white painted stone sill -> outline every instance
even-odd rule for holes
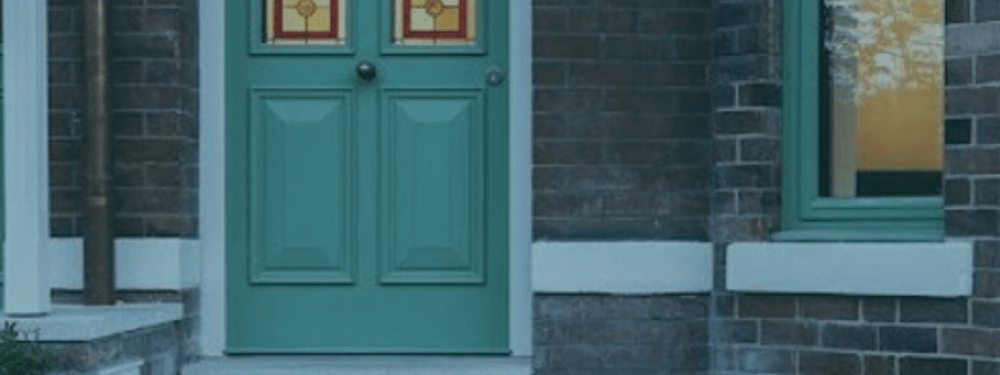
[[[727,248],[726,271],[726,290],[742,292],[887,296],[959,297],[971,295],[973,278],[973,243],[954,242],[870,243],[800,243],[780,242],[734,243]]]
[[[183,316],[183,306],[179,303],[148,303],[144,304],[122,304],[106,306],[54,305],[51,313],[38,317],[13,317],[0,314],[0,321],[16,323],[18,330],[30,334],[29,338],[44,342],[85,342],[109,336],[180,320]]]
[[[337,375],[341,374],[364,375],[530,375],[532,371],[532,362],[530,357],[492,357],[462,356],[458,357],[436,356],[300,356],[291,357],[277,356],[275,357],[209,357],[195,363],[186,365],[181,374],[186,375]]]

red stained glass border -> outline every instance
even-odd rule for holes
[[[458,30],[452,31],[414,31],[411,27],[411,22],[412,0],[403,0],[403,37],[413,39],[458,39],[463,40],[467,39],[468,17],[467,0],[459,0],[458,10],[459,12],[459,26]]]
[[[339,0],[330,0],[330,31],[300,32],[288,32],[283,30],[283,19],[284,7],[283,0],[270,0],[274,6],[274,39],[339,39]]]

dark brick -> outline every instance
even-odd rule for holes
[[[1000,363],[995,362],[975,361],[974,360],[971,375],[993,375],[1000,374]]]
[[[600,53],[599,49],[600,41],[599,37],[595,36],[573,35],[562,35],[556,36],[536,35],[534,38],[534,56],[537,58],[566,58],[570,59],[593,58],[598,58]]]
[[[739,192],[738,197],[738,214],[743,215],[777,214],[777,211],[780,207],[780,196],[777,191],[761,190],[744,190]]]
[[[994,331],[982,329],[954,328],[943,328],[941,334],[941,353],[952,354],[995,357],[1000,355],[1000,335]]]
[[[773,162],[779,159],[781,151],[780,147],[781,143],[778,139],[758,138],[747,138],[739,141],[740,161],[749,162]]]
[[[1000,241],[992,240],[979,240],[975,242],[974,263],[975,267],[990,268],[995,268],[1000,267]]]
[[[967,205],[971,203],[971,185],[967,179],[963,178],[957,178],[953,179],[947,179],[944,183],[944,197],[945,205],[950,206],[963,205]]]
[[[802,321],[778,320],[763,320],[761,323],[760,343],[766,345],[783,345],[806,346],[814,346],[818,345],[819,331],[818,326],[814,323]]]
[[[737,213],[736,198],[735,192],[731,191],[719,191],[713,193],[712,200],[712,209],[714,214],[723,215],[734,215]]]
[[[716,129],[716,134],[772,134],[775,126],[774,121],[766,116],[763,112],[752,110],[741,110],[737,111],[725,111],[716,113],[715,125]]]
[[[675,11],[656,11],[640,12],[638,20],[638,31],[644,33],[665,34],[699,35],[707,31],[708,21],[708,14],[703,11]]]
[[[929,353],[937,352],[938,348],[937,337],[937,329],[933,328],[900,327],[898,326],[884,326],[879,328],[879,350],[906,352]]]
[[[738,320],[723,320],[718,323],[718,329],[722,338],[722,342],[727,343],[754,343],[758,342],[758,323],[756,320],[744,319]]]
[[[858,320],[859,316],[859,301],[857,298],[847,297],[824,296],[822,297],[804,297],[800,298],[800,315],[805,318],[829,320]]]
[[[756,54],[752,55],[725,56],[716,58],[716,73],[714,78],[717,83],[725,82],[742,81],[757,79],[774,79],[778,78],[780,69],[777,69],[774,62],[774,58],[766,54]]]
[[[765,83],[753,83],[749,84],[740,85],[738,89],[739,106],[767,106],[771,107],[780,105],[781,99],[781,89],[777,84]]]
[[[893,322],[897,320],[897,300],[893,298],[866,298],[862,300],[862,319],[869,322]]]
[[[918,298],[905,298],[900,300],[900,322],[925,322],[948,323],[966,323],[968,312],[967,304],[965,299]]]
[[[983,117],[977,119],[976,124],[976,143],[981,145],[990,144],[1000,144],[1000,117],[991,117],[981,118]]]
[[[900,365],[900,374],[913,375],[962,375],[967,374],[968,368],[967,361],[955,359],[934,358],[904,357],[899,360]]]
[[[995,82],[1000,81],[1000,54],[996,55],[980,56],[976,58],[976,81],[980,83]],[[989,2],[997,13],[997,20],[1000,20],[1000,2],[994,1],[989,1]],[[981,15],[983,11],[977,8],[977,15]]]
[[[732,85],[719,84],[712,86],[710,93],[712,102],[714,108],[730,108],[735,106],[736,90]]]
[[[790,350],[763,348],[748,348],[737,351],[736,357],[739,370],[755,373],[794,373],[795,353]]]
[[[563,8],[555,8],[539,7],[535,6],[533,10],[533,27],[536,35],[541,35],[556,32],[565,32],[568,28],[568,11]]]
[[[1000,204],[1000,180],[996,179],[977,179],[974,184],[975,198],[975,204],[978,206],[995,206]]]
[[[949,209],[945,211],[945,235],[958,237],[969,236],[996,235],[998,232],[998,219],[996,210],[965,210]]]
[[[971,143],[972,135],[972,130],[971,121],[968,119],[950,119],[945,121],[945,144],[966,144]]]
[[[776,187],[778,184],[778,179],[776,167],[770,164],[758,164],[751,165],[717,166],[715,170],[717,183],[720,188],[761,188]]]
[[[1000,2],[992,0],[975,0],[975,14],[977,22],[987,22],[1000,20]]]
[[[878,337],[875,327],[864,325],[853,325],[827,324],[822,326],[821,343],[824,347],[849,349],[868,350],[876,349]]]
[[[946,114],[951,115],[976,114],[995,114],[1000,106],[1000,88],[994,87],[985,87],[981,88],[960,88],[946,89],[945,98]]]
[[[947,86],[962,86],[972,83],[973,75],[972,58],[950,58],[945,61],[945,81]],[[959,0],[962,1],[969,1],[967,0]]]
[[[799,374],[806,375],[849,375],[861,373],[861,358],[856,354],[825,352],[804,351],[800,353],[799,362]]]
[[[731,295],[715,295],[714,311],[717,317],[735,317],[736,300],[735,296]]]
[[[676,103],[675,105],[676,113],[685,114],[707,114],[710,107],[710,97],[706,91],[699,90],[695,91],[688,90],[686,91],[679,91],[675,97]]]
[[[970,0],[946,0],[945,5],[945,9],[946,13],[945,17],[947,23],[966,23],[970,21]]]
[[[555,344],[596,344],[607,345],[630,344],[635,343],[639,334],[638,327],[635,320],[589,320],[585,321],[550,321],[550,332],[548,332],[548,342]]]
[[[995,298],[1000,297],[1000,273],[993,271],[978,270],[974,272],[973,279],[973,292],[974,296],[984,298]]]
[[[895,360],[893,357],[883,356],[864,356],[863,363],[864,370],[863,375],[896,375],[895,366]]]
[[[720,139],[715,141],[714,154],[714,160],[717,162],[733,162],[737,161],[737,147],[738,141],[729,139]]]
[[[993,328],[1000,328],[1000,303],[995,302],[973,301],[972,306],[972,319],[974,325]]]
[[[795,317],[796,311],[796,302],[794,297],[784,296],[760,295],[741,295],[737,297],[737,306],[738,316],[750,318],[791,318]]]
[[[755,10],[754,3],[750,2],[724,2],[718,4],[716,10],[716,28],[746,25],[752,24],[755,16]]]

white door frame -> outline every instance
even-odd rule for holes
[[[225,3],[219,0],[199,0],[200,60],[200,91],[199,230],[203,252],[200,315],[201,320],[200,341],[202,354],[212,356],[222,355],[225,348],[225,303],[226,299],[225,270],[225,81]],[[510,43],[509,63],[510,109],[510,224],[510,303],[509,307],[510,343],[513,355],[523,356],[530,355],[532,350],[531,271],[531,129],[532,125],[531,48],[532,13],[530,0],[511,0],[509,21]]]

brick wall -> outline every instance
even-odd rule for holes
[[[709,104],[706,76],[710,42],[707,33],[711,8],[709,1],[534,0],[534,82],[535,86],[534,121],[534,235],[541,239],[707,239],[708,183],[710,145]]]
[[[116,206],[115,227],[117,236],[195,236],[197,228],[197,110],[196,2],[192,0],[168,0],[158,1],[113,1],[110,15],[111,49],[110,67],[115,191],[114,202]],[[52,230],[53,236],[78,236],[82,230],[83,167],[82,32],[83,24],[81,2],[70,0],[50,0],[49,20],[50,38],[50,165]]]
[[[722,275],[718,276],[711,327],[712,365],[714,374],[828,374],[851,375],[996,374],[1000,369],[1000,333],[1000,296],[998,224],[1000,161],[1000,79],[997,75],[1000,45],[991,37],[1000,33],[1000,2],[975,0],[950,0],[946,2],[947,29],[946,106],[945,226],[948,238],[976,240],[974,297],[968,299],[732,294],[722,291]],[[776,224],[779,197],[763,197],[778,193],[778,155],[759,161],[741,159],[745,154],[742,141],[757,139],[778,139],[779,110],[765,101],[742,110],[744,82],[769,84],[779,75],[775,40],[760,45],[761,30],[780,30],[780,1],[767,0],[718,0],[716,14],[716,64],[713,102],[715,110],[716,178],[713,200],[713,239],[719,246],[719,270],[724,269],[724,244],[741,240],[765,240]]]
[[[705,374],[708,370],[707,326],[706,322],[709,300],[708,296],[643,296],[575,295],[544,295],[535,297],[534,308],[534,366],[536,375],[565,374],[627,374],[631,375],[658,374]]]

